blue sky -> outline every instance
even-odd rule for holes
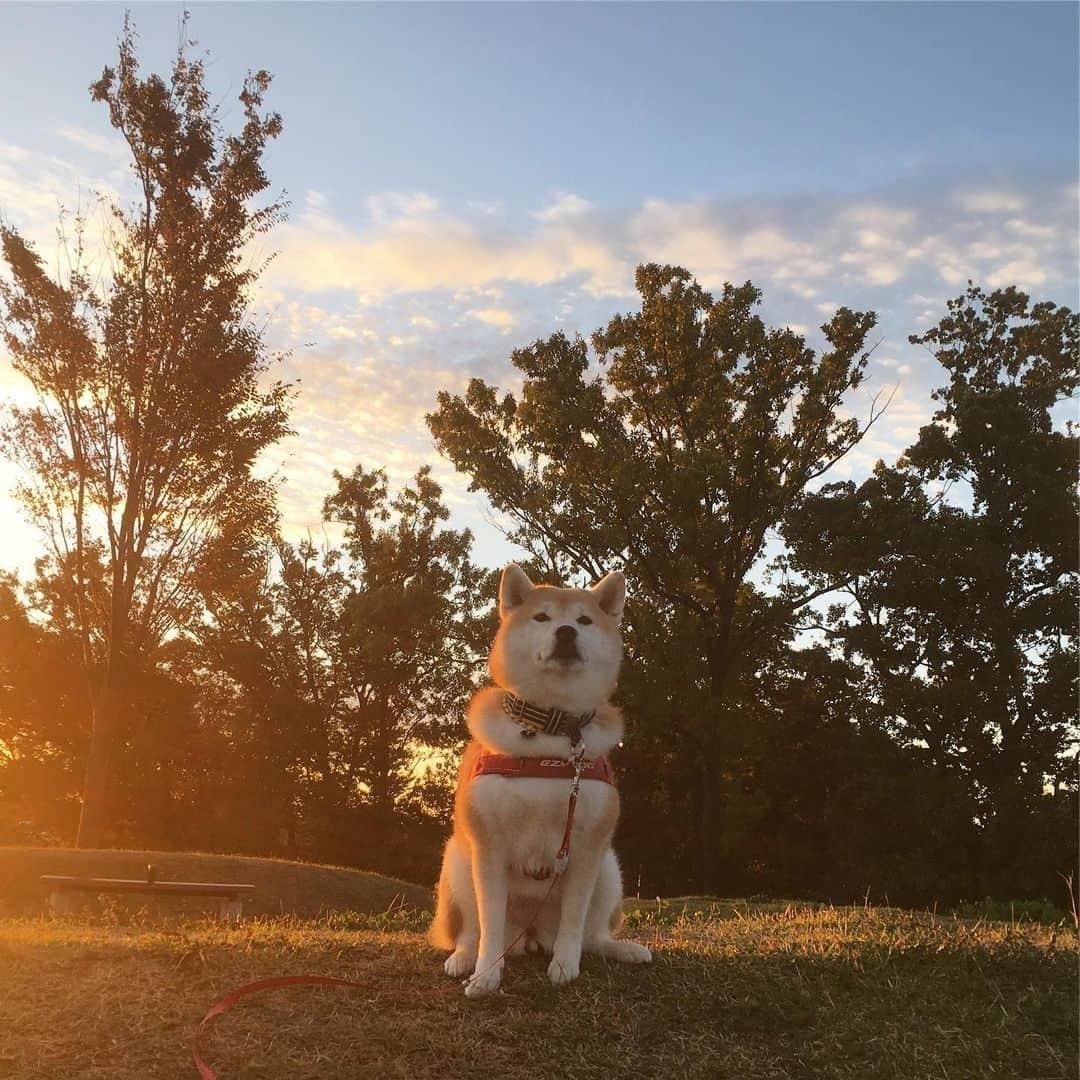
[[[682,262],[710,287],[750,278],[766,290],[765,317],[805,329],[810,339],[837,303],[878,310],[881,337],[866,393],[897,385],[892,407],[867,444],[844,466],[855,476],[903,449],[930,413],[929,391],[939,377],[932,360],[905,345],[972,276],[988,285],[1018,283],[1040,296],[1075,305],[1077,283],[1078,7],[1071,4],[425,4],[191,4],[190,34],[210,53],[210,81],[228,119],[245,70],[264,66],[276,76],[269,102],[285,117],[285,132],[267,159],[271,179],[292,199],[290,222],[267,242],[278,254],[256,304],[271,315],[271,342],[291,354],[284,373],[302,381],[295,438],[269,463],[284,473],[286,524],[296,533],[315,526],[331,468],[384,464],[396,478],[435,456],[422,419],[439,388],[461,389],[473,373],[511,386],[510,349],[556,329],[590,331],[613,313],[633,306],[632,267],[645,260]],[[127,192],[124,154],[86,87],[113,58],[123,15],[120,5],[6,5],[0,8],[0,215],[50,248],[57,200],[73,206],[81,191]],[[145,67],[164,71],[175,48],[181,5],[132,5]],[[459,523],[473,525],[490,562],[505,555],[481,504],[443,462],[438,468]],[[36,541],[15,527],[0,565],[24,565]],[[23,392],[0,358],[0,396]]]

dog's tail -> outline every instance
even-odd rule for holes
[[[436,905],[435,915],[428,931],[427,939],[430,945],[436,949],[455,950],[462,923],[462,914],[453,896],[448,865],[450,855],[448,851],[444,856],[443,864],[435,895]]]

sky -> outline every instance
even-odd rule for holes
[[[299,383],[292,436],[262,464],[284,478],[281,505],[287,533],[321,537],[320,508],[334,469],[382,466],[397,483],[430,462],[445,490],[454,525],[475,530],[478,560],[493,566],[512,555],[486,502],[436,453],[424,422],[439,389],[461,392],[474,375],[514,390],[511,350],[559,330],[586,334],[635,305],[633,270],[642,261],[679,263],[710,289],[749,279],[763,289],[765,321],[798,329],[818,347],[821,325],[840,304],[879,313],[868,380],[847,407],[865,417],[874,393],[894,393],[888,412],[834,476],[860,478],[880,459],[895,460],[929,418],[942,369],[906,338],[934,324],[969,278],[990,287],[1016,283],[1039,298],[1077,306],[1079,7],[1068,3],[452,4],[190,4],[189,34],[209,54],[208,79],[227,126],[241,115],[235,99],[248,69],[266,68],[275,78],[266,102],[283,115],[285,129],[266,157],[273,190],[287,192],[290,218],[266,239],[266,253],[277,252],[254,301],[272,348],[288,354],[277,373]],[[115,57],[123,5],[0,4],[0,217],[52,253],[58,207],[91,206],[97,191],[126,199],[132,188],[124,149],[87,87]],[[131,5],[144,70],[166,71],[178,43],[181,4]],[[0,461],[0,568],[28,570],[40,542],[8,496],[14,471]],[[27,390],[0,349],[0,399],[25,400]]]

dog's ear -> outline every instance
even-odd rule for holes
[[[591,589],[598,604],[603,611],[617,620],[621,619],[625,602],[626,590],[625,577],[622,571],[614,571],[609,573]]]
[[[504,569],[501,576],[499,588],[499,600],[500,614],[503,618],[511,612],[521,604],[534,587],[533,583],[522,569],[515,563],[511,562]]]

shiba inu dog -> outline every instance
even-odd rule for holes
[[[608,700],[615,687],[622,654],[619,626],[625,599],[624,575],[612,572],[591,589],[536,587],[521,568],[512,563],[504,569],[499,586],[500,625],[488,665],[496,685],[478,691],[469,706],[468,725],[472,739],[463,756],[456,795],[453,832],[446,846],[437,891],[437,911],[428,939],[434,947],[452,950],[444,965],[448,976],[472,975],[465,992],[470,998],[494,992],[501,982],[501,954],[527,924],[527,933],[513,952],[542,950],[551,955],[548,976],[557,985],[577,978],[582,950],[627,963],[650,963],[652,954],[645,946],[614,938],[622,917],[622,877],[611,844],[620,802],[605,757],[624,734],[621,714]],[[576,744],[585,764],[571,830],[568,825],[568,797],[573,769],[566,765]],[[569,856],[557,863],[561,841]],[[551,893],[539,911],[534,910],[550,888]]]

